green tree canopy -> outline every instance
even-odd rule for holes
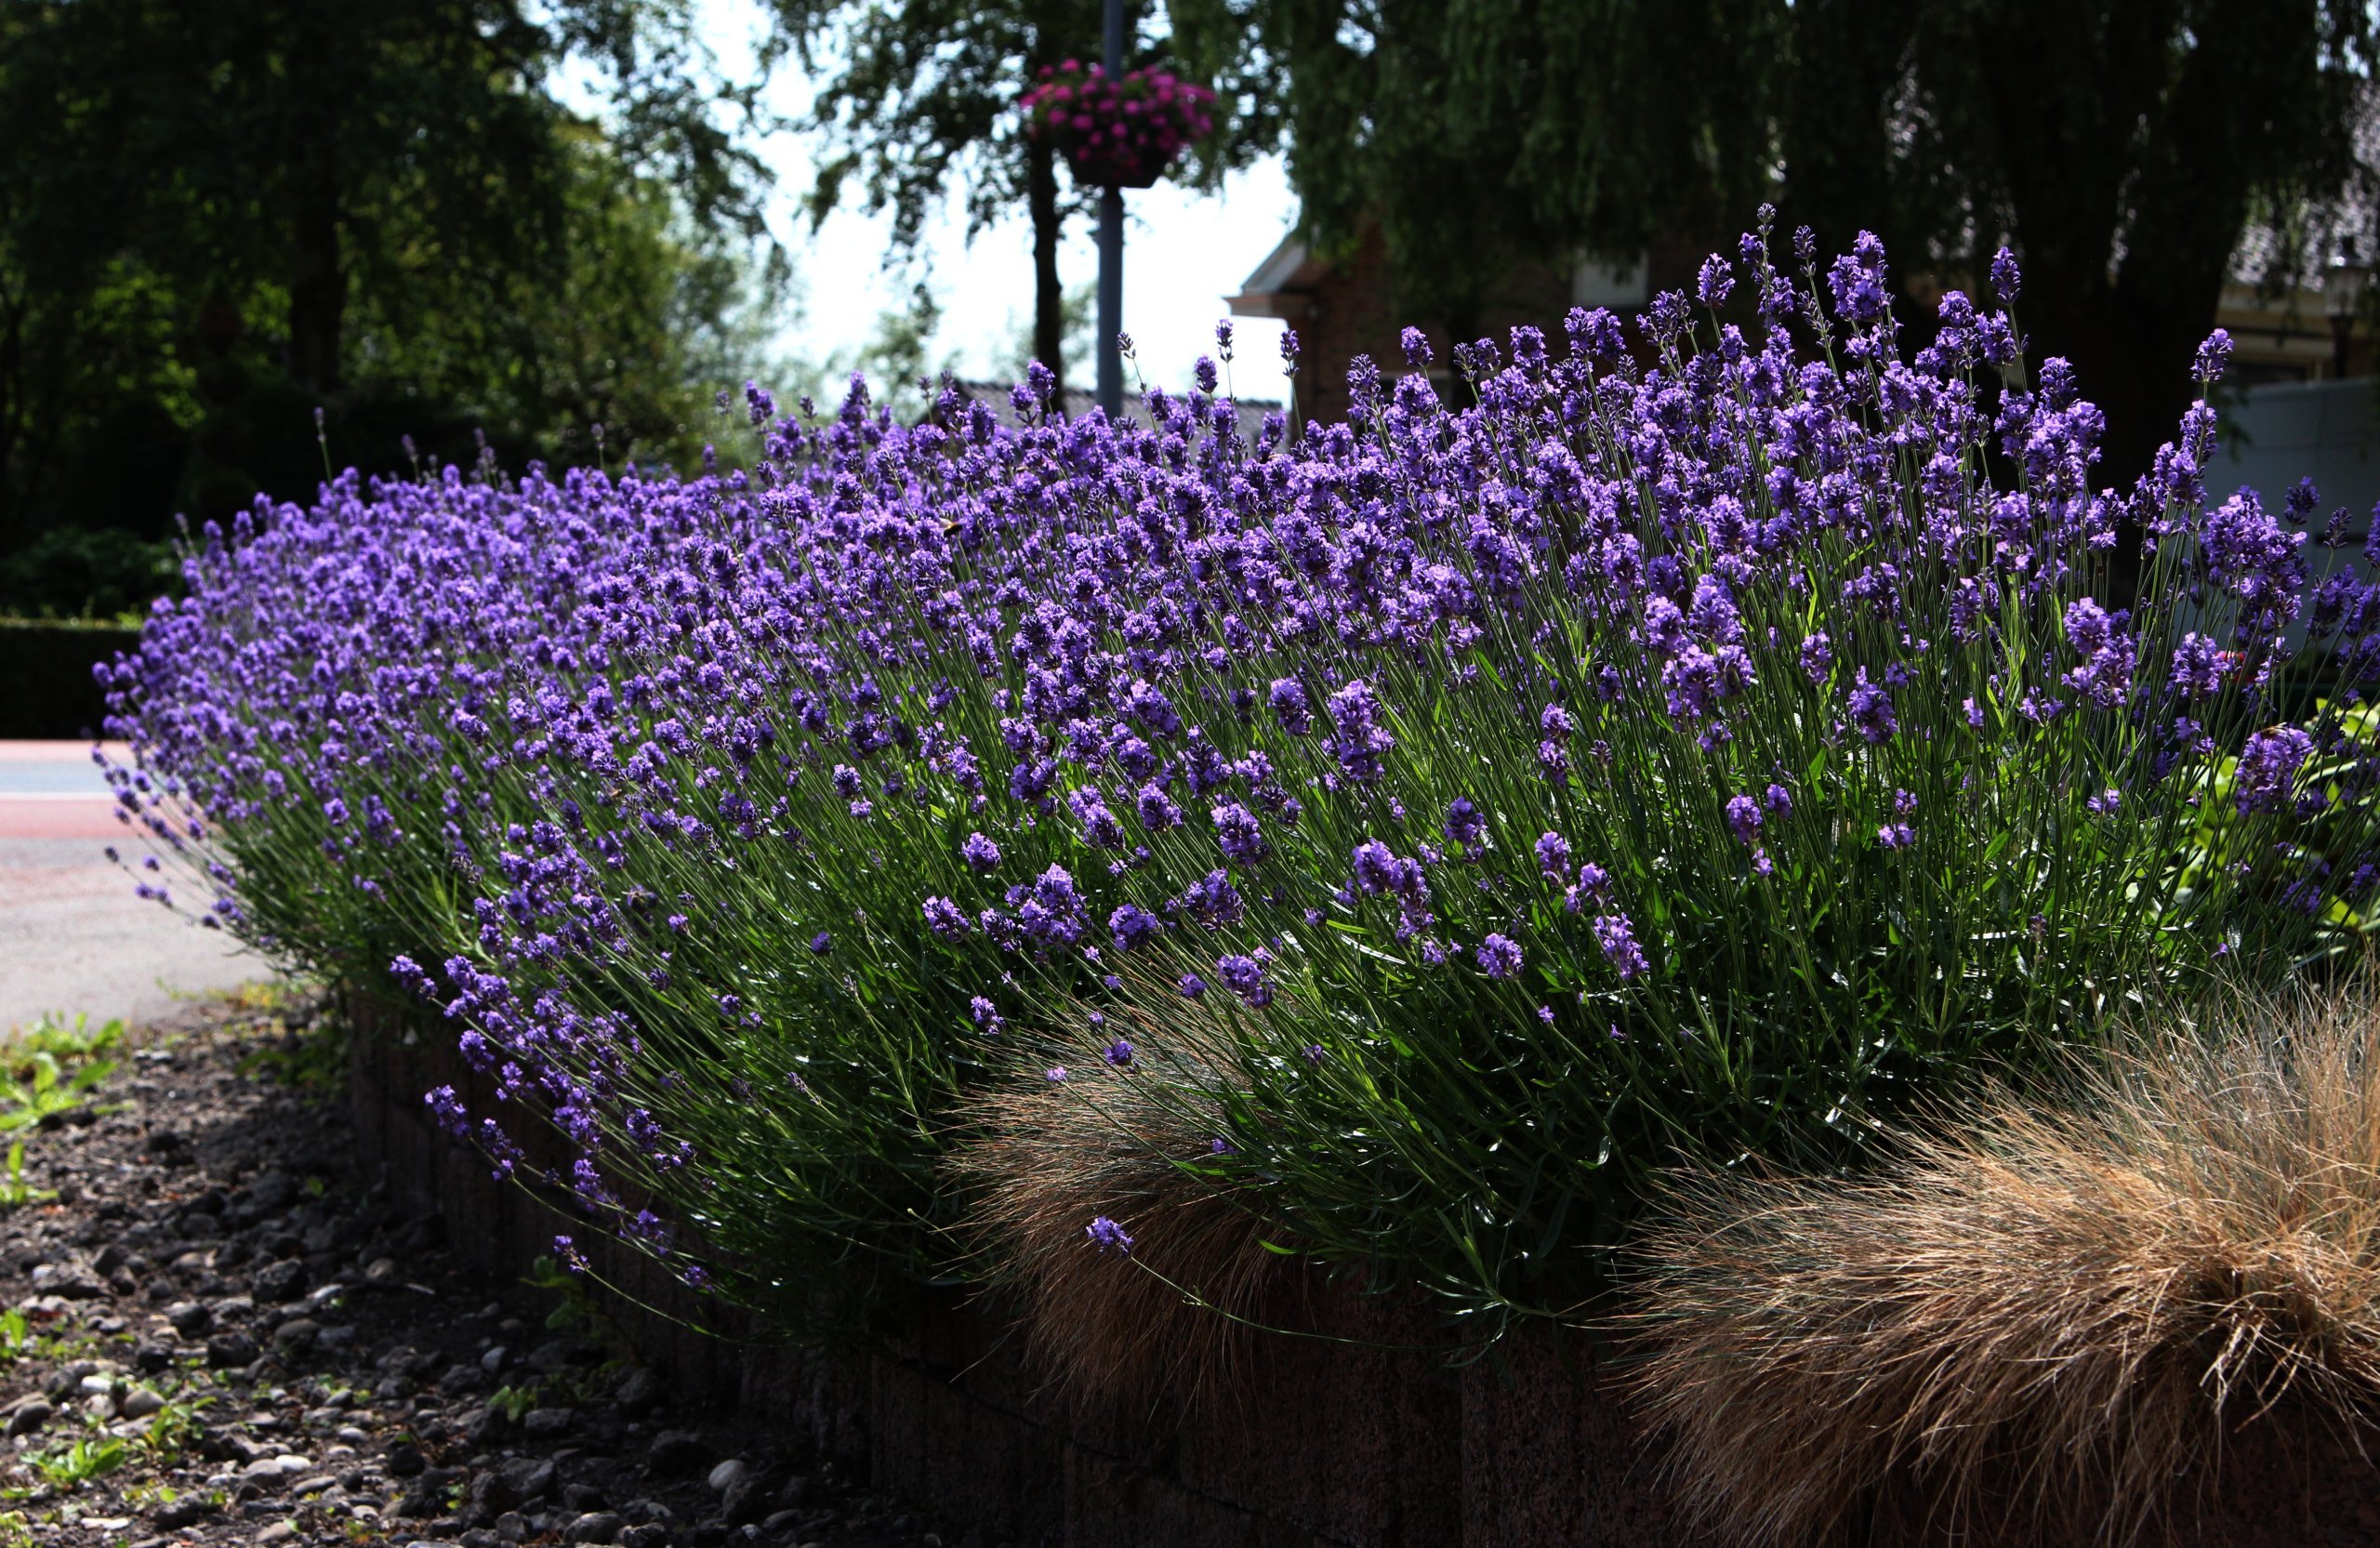
[[[1179,0],[1175,18],[1186,49],[1236,80],[1274,80],[1307,234],[1327,249],[1350,243],[1364,219],[1382,223],[1404,304],[1420,320],[1463,327],[1484,280],[1509,257],[1630,252],[1660,236],[1723,243],[1764,195],[1780,200],[1788,225],[1809,222],[1828,253],[1872,229],[1913,279],[1974,284],[2001,242],[2018,250],[2029,276],[2022,311],[2038,352],[2069,356],[2109,417],[2104,475],[2137,473],[2181,408],[2188,353],[2211,324],[2229,257],[2247,221],[2334,192],[2350,169],[2353,129],[2374,60],[2374,19],[2360,0]]]
[[[762,178],[730,133],[740,99],[710,92],[696,79],[688,7],[583,0],[532,11],[511,0],[393,0],[363,8],[327,0],[17,0],[0,12],[0,552],[60,524],[159,527],[177,508],[212,515],[263,490],[293,494],[320,470],[311,408],[326,406],[335,452],[366,466],[396,466],[400,432],[468,460],[476,426],[509,455],[587,454],[587,426],[606,423],[612,456],[685,455],[695,406],[747,339],[734,326],[743,302],[769,279],[750,263]],[[602,129],[562,109],[551,89],[558,70],[575,58],[604,78],[614,99]]]

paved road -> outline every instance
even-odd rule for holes
[[[265,966],[217,933],[197,929],[184,917],[135,895],[135,876],[107,859],[103,850],[114,842],[131,862],[147,852],[113,816],[112,798],[84,742],[0,742],[0,1035],[44,1013],[86,1012],[95,1019],[143,1020],[167,1012],[179,995],[231,986],[265,975]]]

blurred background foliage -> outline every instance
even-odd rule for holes
[[[485,444],[508,464],[697,460],[714,390],[760,364],[767,310],[786,298],[789,268],[765,237],[758,204],[766,180],[731,130],[749,99],[697,86],[690,7],[590,0],[528,10],[502,0],[400,0],[362,7],[324,0],[36,0],[0,7],[0,610],[3,614],[103,616],[153,595],[174,516],[218,519],[263,494],[302,497],[323,472],[316,409],[333,462],[391,473],[434,459],[471,464]],[[591,72],[611,98],[601,126],[561,107],[553,85],[564,67]]]
[[[931,292],[882,315],[869,345],[813,364],[768,358],[793,282],[760,217],[774,182],[752,128],[801,127],[819,151],[803,200],[813,221],[852,204],[888,217],[892,261],[912,260],[937,205],[963,209],[971,237],[1022,209],[1036,255],[1029,353],[1066,374],[1087,352],[1083,308],[1057,275],[1060,232],[1086,198],[1019,130],[1012,101],[1036,70],[1096,47],[1097,0],[748,0],[763,39],[751,79],[723,80],[688,0],[11,0],[0,9],[0,613],[93,615],[148,590],[175,514],[215,519],[256,497],[309,495],[326,456],[374,473],[444,461],[691,463],[701,456],[710,395],[752,375],[827,399],[857,367],[896,413],[915,409],[916,377],[945,365]],[[1896,255],[1904,324],[1923,332],[1940,287],[1977,284],[1981,258],[2004,240],[2024,257],[2032,354],[2070,357],[2108,414],[2101,479],[2130,480],[2168,432],[2243,227],[2312,231],[2297,215],[2342,194],[2366,227],[2380,179],[2357,147],[2374,116],[2375,13],[2353,0],[1127,0],[1130,62],[1175,69],[1219,90],[1218,129],[1173,175],[1206,190],[1261,155],[1285,152],[1303,239],[1326,257],[1383,232],[1399,317],[1467,336],[1497,278],[1516,263],[1723,244],[1765,197],[1831,253],[1871,228]],[[809,108],[792,124],[760,107],[772,73],[790,65],[807,77]]]

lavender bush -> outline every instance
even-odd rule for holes
[[[577,1207],[703,1282],[785,1308],[830,1285],[971,1271],[937,1169],[957,1094],[976,1080],[1032,1080],[1054,1102],[1099,1102],[1084,1060],[1124,1071],[1213,1137],[1175,1163],[1247,1198],[1315,1255],[1433,1289],[1465,1314],[1558,1309],[1582,1291],[1644,1172],[1682,1150],[1840,1163],[1877,1120],[1996,1060],[2024,1067],[2126,999],[2188,988],[2211,971],[2278,976],[2353,936],[2374,879],[2373,755],[2353,691],[2285,722],[2294,625],[2351,687],[2380,659],[2380,593],[2344,576],[2306,599],[2305,539],[2247,494],[2210,499],[2215,417],[2202,403],[2135,488],[2091,487],[2099,418],[2059,360],[2024,377],[2012,259],[1993,264],[1990,307],[1952,293],[1925,349],[1899,346],[1873,239],[1820,272],[1803,239],[1796,284],[1772,266],[1764,228],[1627,331],[1608,312],[1573,312],[1559,350],[1530,328],[1456,351],[1466,404],[1443,402],[1418,332],[1395,381],[1358,361],[1348,422],[1243,436],[1210,361],[1186,395],[1150,394],[1146,425],[1055,418],[1039,372],[1014,392],[1018,430],[946,387],[927,423],[898,426],[854,390],[830,419],[747,392],[757,475],[335,483],[319,500],[208,531],[110,692],[139,768],[115,771],[125,803],[226,927],[303,966],[429,995],[504,1094],[490,1112],[429,1100],[509,1171],[522,1122],[552,1121],[575,1141]],[[2109,578],[2128,523],[2143,539],[2129,607]],[[2223,369],[2221,334],[2200,355],[2202,388]]]

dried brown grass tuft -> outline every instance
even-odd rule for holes
[[[1308,1274],[1296,1258],[1267,1247],[1285,1238],[1238,1191],[1176,1163],[1204,1157],[1222,1126],[1213,1121],[1212,1065],[1177,1049],[1163,1062],[1144,1051],[1130,1069],[1110,1067],[1094,1047],[1086,1046],[1062,1057],[1070,1078],[1054,1089],[1032,1072],[977,1093],[960,1115],[965,1134],[951,1164],[972,1197],[971,1217],[1003,1284],[1019,1298],[1031,1343],[1060,1387],[1083,1403],[1216,1402],[1241,1391],[1260,1325],[1297,1316]],[[1085,1234],[1090,1222],[1104,1214],[1133,1237],[1130,1262],[1096,1248]]]
[[[1927,1517],[1934,1531],[2043,1531],[2118,1541],[2162,1534],[2215,1474],[2226,1438],[2258,1422],[2354,1429],[2380,1387],[2380,1013],[2369,986],[2291,1001],[2228,1002],[2214,1025],[2138,1036],[2078,1076],[2079,1100],[2046,1113],[2006,1092],[1909,1141],[1904,1159],[1883,1175],[1852,1182],[1692,1172],[1679,1176],[1640,1252],[1628,1332],[1645,1353],[1640,1391],[1668,1441],[1680,1497],[1736,1540],[1772,1545],[1806,1543],[1855,1526],[1863,1513]]]

